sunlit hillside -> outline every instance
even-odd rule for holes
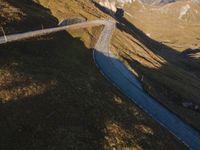
[[[17,42],[0,45],[0,145],[0,149],[5,150],[60,150],[73,149],[90,150],[104,149],[108,150],[113,149],[121,150],[123,149],[152,150],[187,149],[186,146],[177,139],[169,132],[157,123],[115,88],[104,78],[94,64],[92,56],[92,50],[102,30],[102,26],[90,28],[65,31],[45,36],[37,37]],[[97,9],[93,3],[89,0],[36,0],[35,2],[30,0],[0,0],[0,24],[3,28],[6,34],[16,33],[57,26],[60,21],[67,18],[83,18],[88,20],[101,19],[111,19],[111,17]],[[121,36],[130,44],[135,44],[131,35],[116,29],[113,37],[117,38]],[[116,52],[121,49],[122,43],[116,46]]]
[[[137,1],[130,5],[125,5],[125,14],[127,21],[123,22],[129,25],[129,31],[127,32],[127,38],[124,36],[116,37],[113,41],[114,50],[117,50],[116,54],[120,55],[125,60],[132,70],[139,78],[147,92],[180,116],[198,129],[199,129],[200,117],[199,111],[200,103],[200,93],[199,95],[200,87],[200,56],[199,52],[200,44],[200,21],[199,16],[200,8],[199,4],[189,1],[180,1],[161,6],[145,6]],[[120,50],[117,46],[121,46]],[[132,35],[128,35],[128,34],[132,33]]]

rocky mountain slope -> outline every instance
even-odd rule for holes
[[[197,4],[190,1],[177,1],[179,2],[172,3],[164,6],[156,7],[142,7],[139,3],[135,2],[130,6],[126,7],[128,17],[140,28],[149,36],[161,42],[163,42],[172,47],[181,51],[187,49],[187,48],[198,49],[200,46],[199,39],[200,13],[200,5]]]
[[[102,3],[107,2],[105,3],[110,3],[110,4],[114,2],[117,4],[121,4],[121,6],[124,6],[126,4],[131,4],[137,2],[138,2],[143,5],[150,6],[161,6],[172,3],[179,2],[191,2],[195,3],[200,4],[200,0],[97,0],[97,1]]]
[[[139,0],[143,3],[149,5],[163,5],[177,1],[175,0]]]

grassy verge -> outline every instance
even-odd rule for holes
[[[120,56],[123,61],[125,61],[129,67],[136,75],[143,85],[146,91],[164,105],[168,107],[172,111],[185,120],[194,127],[199,130],[200,120],[200,111],[189,108],[182,107],[184,102],[191,102],[196,105],[199,105],[200,93],[199,95],[200,86],[199,71],[200,71],[198,58],[189,58],[182,55],[179,51],[161,43],[147,36],[144,32],[140,30],[137,26],[131,25],[130,27],[133,32],[131,33],[124,29],[120,28],[116,31],[113,39],[112,40],[112,49],[116,54]],[[125,20],[130,23],[133,20]]]
[[[131,102],[124,97],[102,77],[92,60],[92,52],[91,48],[94,44],[102,28],[92,28],[67,32],[62,32],[46,36],[31,39],[19,42],[2,45],[0,47],[0,138],[0,149],[18,149],[22,150],[33,149],[92,149],[159,149],[167,150],[170,149],[186,149],[184,145],[162,127],[156,123],[146,114]],[[69,1],[76,4],[80,1]],[[87,5],[80,5],[79,7],[87,7]],[[104,15],[96,10],[99,14]]]

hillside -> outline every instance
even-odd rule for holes
[[[125,14],[125,18],[118,18],[118,30],[114,34],[112,41],[112,49],[115,54],[120,57],[129,68],[136,75],[143,85],[145,91],[184,120],[185,120],[199,131],[200,119],[200,93],[199,95],[200,87],[200,60],[199,62],[200,54],[200,36],[200,6],[198,1],[187,0],[179,1],[147,1],[143,1],[137,0],[127,4],[127,1],[122,1],[127,5],[124,5]],[[159,2],[159,5],[153,2]]]
[[[58,33],[50,35],[30,39],[18,42],[0,45],[0,145],[0,149],[6,150],[13,149],[19,150],[36,149],[107,149],[140,149],[165,150],[171,149],[182,150],[187,148],[165,129],[159,125],[154,121],[145,113],[126,98],[105,79],[100,73],[93,62],[92,55],[92,48],[102,29],[101,27],[91,28]],[[88,0],[80,0],[54,1],[40,0],[36,2],[23,0],[16,1],[4,0],[0,4],[0,24],[4,29],[7,34],[21,32],[55,26],[60,21],[66,18],[82,17],[87,19],[108,18],[110,17],[101,12]]]
[[[199,4],[188,1],[181,1],[158,7],[138,7],[140,6],[137,2],[136,5],[126,6],[126,19],[122,20],[124,23],[128,24],[131,31],[127,30],[126,35],[113,39],[113,44],[114,50],[119,50],[118,52],[117,52],[138,77],[142,83],[147,92],[173,111],[178,114],[181,118],[185,119],[196,128],[199,130],[200,120],[199,108],[200,104],[200,83],[199,50],[200,44],[199,37],[200,33],[199,18],[199,14],[195,12],[200,12]],[[190,6],[190,10],[180,20],[179,16],[183,6]],[[119,49],[115,47],[121,46],[122,47]],[[125,30],[121,30],[122,33]],[[123,41],[119,40],[123,39]]]

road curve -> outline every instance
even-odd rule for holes
[[[112,53],[109,49],[110,40],[112,36],[112,33],[115,28],[115,22],[111,21],[101,20],[94,20],[96,21],[91,21],[65,26],[46,29],[28,32],[14,35],[10,35],[6,37],[0,37],[0,44],[16,41],[28,38],[47,34],[64,30],[72,28],[81,28],[85,27],[90,26],[104,25],[105,26],[94,48],[93,55],[94,60],[101,73],[115,86],[141,108],[160,124],[170,131],[173,134],[184,143],[192,150],[200,150],[200,134],[194,129],[163,106],[151,97],[145,93],[141,86],[139,82],[136,78],[118,58],[114,55]]]
[[[100,36],[93,51],[93,55],[95,62],[99,69],[106,78],[111,81],[114,86],[115,86],[121,91],[135,103],[146,112],[154,119],[159,123],[166,128],[179,139],[184,143],[192,150],[200,150],[200,134],[186,123],[184,122],[174,114],[164,107],[151,97],[144,92],[140,84],[134,76],[130,72],[127,68],[117,57],[113,55],[111,51],[109,51],[109,45],[112,34],[112,30],[114,29],[114,23],[107,23],[105,27]]]

